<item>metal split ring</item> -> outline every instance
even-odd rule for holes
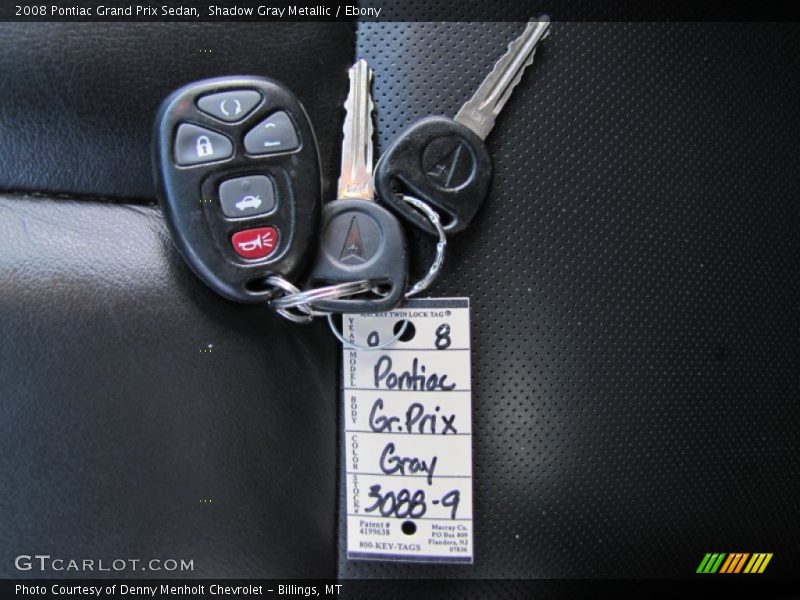
[[[314,317],[327,316],[328,312],[319,310],[313,307],[312,301],[341,298],[362,293],[371,289],[372,285],[369,280],[364,280],[349,282],[302,291],[293,284],[282,277],[275,275],[266,279],[267,283],[275,287],[275,291],[284,291],[285,295],[273,297],[268,301],[268,305],[280,315],[289,320],[298,323],[309,323]]]
[[[402,199],[409,204],[420,210],[436,229],[439,239],[436,245],[436,253],[433,261],[429,269],[425,275],[410,288],[406,292],[404,297],[409,298],[427,289],[437,278],[444,264],[445,254],[447,243],[446,233],[438,213],[426,203],[412,196],[403,195]],[[386,295],[376,287],[372,287],[371,291],[376,294],[382,296]]]
[[[284,308],[276,309],[276,312],[281,316],[295,323],[304,324],[310,323],[314,317],[311,308],[307,305],[301,305],[296,307]],[[290,282],[279,275],[274,275],[267,278],[266,282],[275,288],[275,291],[281,290],[291,295],[300,293],[300,289]],[[271,306],[278,298],[274,298],[267,303]],[[297,308],[298,312],[291,311],[290,308]]]
[[[426,203],[412,196],[403,195],[402,198],[406,203],[410,204],[422,212],[436,229],[439,239],[436,245],[436,253],[430,268],[426,274],[406,292],[405,297],[409,298],[427,289],[435,280],[438,276],[444,263],[447,242],[446,233],[438,213]]]
[[[311,302],[315,301],[340,298],[359,294],[370,290],[373,284],[368,280],[359,280],[361,281],[349,282],[302,291],[290,292],[289,294],[275,298],[269,301],[270,306],[277,310],[299,307],[308,305],[313,314],[314,308],[310,306]],[[328,313],[322,313],[321,316]]]

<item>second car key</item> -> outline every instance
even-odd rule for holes
[[[531,65],[536,48],[549,31],[549,18],[543,17],[536,21],[531,21],[521,35],[509,45],[508,51],[497,63],[470,100],[461,107],[454,119],[442,117],[427,117],[416,122],[403,131],[384,153],[376,169],[375,178],[376,191],[381,200],[420,228],[431,233],[436,233],[430,221],[402,198],[402,193],[407,193],[428,203],[440,212],[445,229],[448,233],[461,231],[468,226],[488,194],[492,178],[492,160],[483,141],[492,129],[495,119],[519,82],[526,67]]]
[[[271,275],[291,279],[300,273],[314,245],[320,213],[321,191],[320,161],[314,133],[305,111],[293,94],[277,81],[259,77],[224,77],[197,82],[179,89],[164,102],[157,117],[154,141],[156,176],[162,209],[178,250],[195,273],[217,293],[232,300],[249,303],[264,302],[274,293],[266,281]]]
[[[372,72],[366,61],[360,60],[349,70],[350,88],[345,105],[346,112],[342,145],[341,172],[338,187],[338,199],[323,206],[320,243],[317,257],[311,271],[309,285],[315,286],[367,280],[382,291],[380,295],[320,300],[313,302],[314,309],[335,313],[350,312],[378,312],[388,310],[400,303],[405,293],[408,275],[408,259],[405,235],[397,218],[374,200],[372,169],[373,165],[373,134],[372,113],[374,108],[370,88]]]

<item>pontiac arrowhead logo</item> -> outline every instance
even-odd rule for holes
[[[454,150],[446,155],[427,172],[428,175],[443,186],[448,188],[452,186],[454,175],[462,152],[463,146],[459,143]]]
[[[348,231],[340,257],[341,263],[362,263],[366,261],[362,239],[356,216],[353,216]]]

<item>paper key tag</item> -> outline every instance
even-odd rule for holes
[[[448,299],[415,299],[406,302],[402,308],[379,314],[344,314],[343,336],[354,344],[376,346],[392,338],[404,319],[410,323],[400,340],[388,348],[372,351],[343,348],[344,427],[346,454],[347,555],[349,559],[473,563],[471,380],[469,302],[467,298]]]

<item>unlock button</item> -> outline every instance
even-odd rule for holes
[[[233,155],[233,145],[227,137],[217,132],[194,125],[184,123],[179,126],[176,135],[174,149],[175,161],[178,165],[185,166],[221,160]]]

